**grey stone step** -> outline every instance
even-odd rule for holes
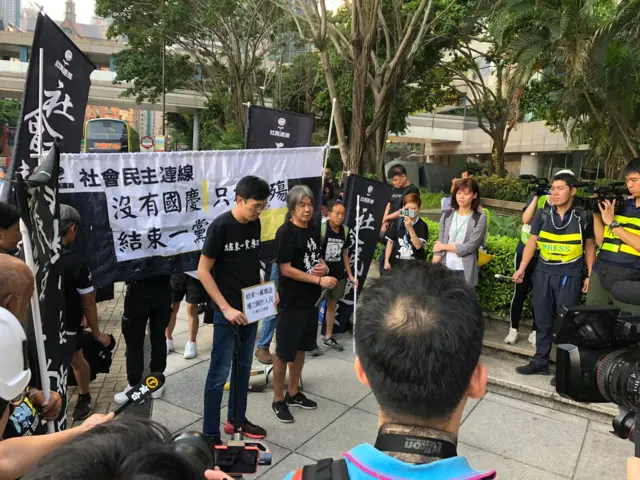
[[[531,325],[521,324],[519,328],[519,338],[516,344],[512,345],[504,343],[504,339],[507,335],[509,331],[509,323],[504,321],[494,319],[485,316],[484,352],[488,354],[494,353],[502,355],[509,355],[516,359],[528,360],[534,357],[535,353],[535,349],[528,341],[528,337],[531,332]],[[552,359],[555,360],[555,353]]]
[[[488,391],[503,395],[567,413],[578,415],[594,420],[611,424],[611,420],[619,413],[616,405],[609,403],[580,403],[561,397],[550,384],[552,376],[538,375],[523,376],[518,374],[515,370],[518,366],[524,365],[523,360],[508,354],[501,356],[496,352],[482,354],[481,361],[488,369]]]

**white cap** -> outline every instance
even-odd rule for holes
[[[12,313],[5,309],[0,307],[0,352],[2,352],[2,360],[0,363],[0,398],[6,401],[11,401],[22,393],[29,383],[31,376],[27,360],[27,339],[25,333],[21,324]]]
[[[556,175],[563,174],[567,174],[571,175],[575,177],[576,176],[572,170],[568,169],[564,169],[555,173],[554,176]]]

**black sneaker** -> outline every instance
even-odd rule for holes
[[[223,443],[220,436],[218,435],[204,435],[208,437],[214,446],[219,446],[223,445]]]
[[[283,423],[294,423],[294,418],[290,412],[288,407],[286,401],[281,401],[279,402],[272,402],[272,410],[275,414],[278,420]]]
[[[313,401],[308,398],[303,394],[299,392],[292,398],[288,392],[285,395],[285,401],[287,405],[299,407],[308,410],[313,410],[317,408],[317,403]]]
[[[72,414],[73,421],[77,421],[85,419],[89,416],[92,410],[91,403],[91,399],[90,395],[85,396],[83,395],[79,395],[77,402]]]
[[[516,370],[517,373],[523,375],[549,375],[550,371],[547,365],[541,366],[535,365],[532,360],[526,365],[521,367],[517,367]]]
[[[333,337],[324,340],[324,345],[330,348],[339,352],[342,352],[345,348],[337,342]]]
[[[240,425],[242,435],[254,439],[262,439],[266,437],[267,433],[265,429],[259,426],[254,424],[247,420],[244,424]],[[224,431],[229,435],[233,435],[235,430],[231,421],[227,420]]]

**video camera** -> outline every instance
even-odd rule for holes
[[[610,202],[617,201],[614,210],[616,215],[622,212],[624,203],[629,193],[627,188],[625,182],[612,182],[608,184],[598,185],[590,183],[585,183],[577,186],[584,188],[584,192],[589,195],[580,199],[580,202],[584,209],[593,212],[599,212],[598,204],[608,199]]]
[[[262,442],[256,441],[247,442],[241,440],[241,434],[236,434],[233,439],[223,445],[215,445],[210,437],[198,432],[185,432],[175,436],[171,445],[174,450],[185,458],[200,472],[218,467],[224,472],[231,476],[251,475],[256,473],[259,465],[272,465],[272,454]]]
[[[530,194],[538,196],[547,194],[550,188],[550,184],[547,178],[539,178],[534,175],[527,174],[519,175],[519,180],[526,183]]]
[[[613,433],[620,437],[632,440],[636,446],[636,456],[640,456],[640,432],[634,431],[640,405],[640,317],[633,317],[629,312],[622,312],[615,306],[564,306],[559,313],[553,333],[553,340],[557,345],[556,374],[556,388],[559,395],[580,402],[611,402],[619,405],[620,413],[613,421]],[[628,304],[629,297],[637,296],[640,286],[640,282],[624,281],[614,285],[611,294]]]

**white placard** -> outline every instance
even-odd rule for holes
[[[247,318],[249,323],[254,323],[262,319],[276,315],[275,299],[277,290],[274,282],[266,282],[266,283],[242,289],[243,312]]]
[[[150,153],[72,154],[61,155],[60,193],[104,193],[118,262],[153,256],[169,256],[201,250],[208,227],[216,217],[232,208],[235,203],[235,186],[240,179],[248,175],[254,175],[267,181],[271,188],[268,210],[285,209],[289,180],[320,177],[323,163],[324,147],[293,149]]]

